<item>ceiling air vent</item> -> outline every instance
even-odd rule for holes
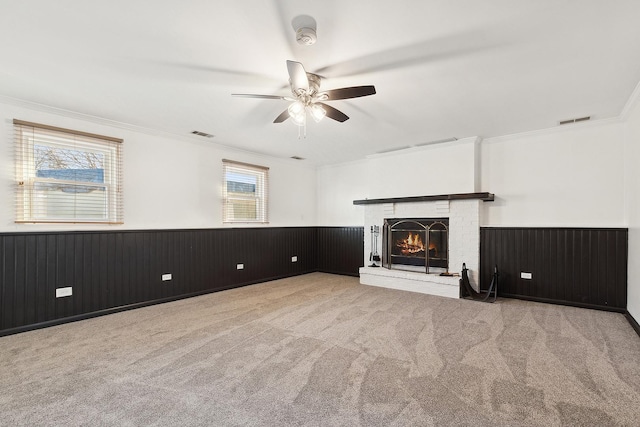
[[[191,132],[192,134],[208,138],[213,138],[214,136],[214,135],[199,131],[194,130],[194,131]]]
[[[584,121],[590,120],[591,117],[590,116],[587,116],[579,118],[565,120],[559,122],[559,125],[563,125],[575,123],[579,122]]]
[[[291,156],[291,159],[298,160],[304,160],[306,159],[298,156]]]

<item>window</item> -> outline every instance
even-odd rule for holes
[[[267,223],[268,168],[229,160],[223,160],[223,222],[228,223],[248,222],[257,223]]]
[[[16,202],[16,222],[25,223],[53,222],[58,223],[100,223],[119,224],[123,222],[122,205],[122,181],[121,172],[122,140],[22,121],[14,119],[16,158],[17,197]]]

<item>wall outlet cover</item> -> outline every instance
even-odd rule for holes
[[[526,279],[528,280],[532,279],[532,273],[530,272],[521,272],[521,275],[520,275],[522,279]]]
[[[162,274],[162,281],[167,281],[172,280],[172,274],[168,273],[170,274]]]
[[[292,256],[291,258],[291,262],[296,262],[298,261],[298,257],[296,256]]]
[[[237,270],[243,270],[244,268],[244,264],[237,264]]]
[[[58,298],[72,296],[72,287],[64,287],[60,288],[56,288],[56,298]]]

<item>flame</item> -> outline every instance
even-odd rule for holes
[[[431,241],[428,248],[429,252],[429,256],[433,256],[437,257],[438,255],[438,249],[436,245],[432,242]]]
[[[414,234],[410,232],[408,236],[405,240],[400,240],[396,245],[400,250],[403,255],[411,255],[416,254],[422,251],[425,251],[425,247],[423,242],[419,233]]]

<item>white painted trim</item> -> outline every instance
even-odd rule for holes
[[[439,148],[472,143],[475,144],[479,143],[482,139],[477,136],[473,136],[452,141],[411,147],[388,152],[371,154],[366,156],[366,159],[374,159],[395,156],[403,154],[410,154]]]
[[[214,146],[221,150],[226,150],[281,162],[298,164],[302,167],[307,167],[311,169],[316,169],[315,165],[308,164],[294,159],[277,157],[256,151],[252,151],[225,144],[195,135],[178,133],[150,128],[77,112],[11,97],[0,95],[0,103],[8,105],[60,116],[72,119],[85,121],[91,123],[143,134],[181,140],[186,142]]]
[[[605,119],[584,121],[572,124],[560,125],[548,128],[535,130],[524,132],[492,137],[488,137],[482,140],[483,143],[490,143],[505,142],[517,139],[528,137],[543,136],[557,133],[575,131],[575,130],[606,126],[615,124],[619,124],[623,122],[620,117],[614,117]]]
[[[364,158],[360,159],[343,162],[317,166],[317,170],[322,170],[335,168],[346,167],[344,166],[366,165],[368,164],[367,159]]]
[[[634,90],[631,94],[622,110],[620,114],[620,120],[625,121],[628,119],[631,112],[634,108],[639,101],[640,103],[640,81],[636,86]]]

